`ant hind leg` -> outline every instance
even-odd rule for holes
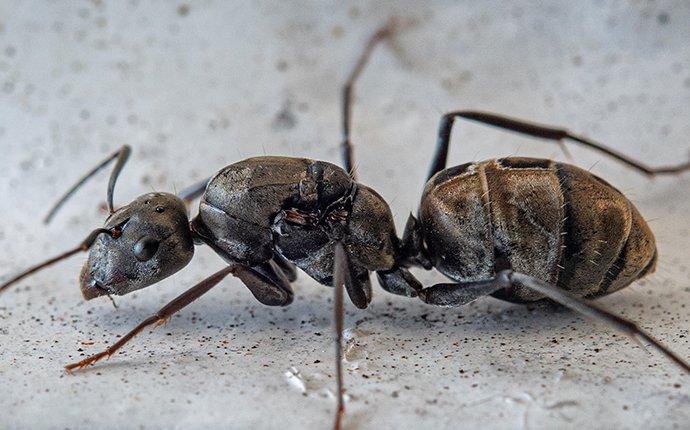
[[[492,113],[477,111],[456,111],[444,114],[439,125],[436,149],[429,172],[427,180],[440,171],[446,168],[449,147],[452,128],[456,119],[460,118],[534,137],[560,142],[564,140],[569,140],[603,153],[650,177],[661,174],[677,174],[690,170],[690,160],[674,166],[652,167],[646,165],[600,143],[582,136],[572,133],[567,129],[539,124]]]
[[[494,279],[473,282],[437,284],[422,290],[418,295],[424,302],[440,306],[458,306],[469,303],[481,297],[514,285],[519,285],[541,294],[553,301],[578,313],[617,331],[624,333],[637,342],[640,339],[650,344],[685,371],[690,373],[690,364],[642,329],[635,323],[617,315],[594,303],[575,296],[553,285],[528,275],[507,270],[498,273]]]

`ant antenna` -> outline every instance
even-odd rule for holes
[[[117,151],[109,156],[77,181],[53,206],[43,220],[44,224],[50,223],[56,213],[77,190],[92,177],[101,170],[109,165],[112,160],[117,160],[110,177],[107,190],[107,201],[109,212],[112,214],[114,210],[113,200],[114,188],[119,175],[128,159],[131,153],[131,149],[128,145],[124,145]]]
[[[88,250],[95,241],[98,236],[103,233],[108,234],[115,238],[119,237],[121,233],[121,226],[119,225],[110,229],[99,228],[91,232],[78,246],[59,255],[36,265],[24,271],[5,282],[0,285],[0,293],[12,285],[18,282],[28,276],[36,272],[72,256],[79,252],[84,252]]]

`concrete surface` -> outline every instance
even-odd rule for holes
[[[690,148],[690,5],[687,1],[479,2],[289,2],[44,2],[0,1],[0,274],[10,274],[75,244],[104,219],[105,175],[88,185],[48,228],[39,223],[48,205],[88,167],[125,142],[136,148],[115,193],[121,204],[148,190],[177,190],[232,162],[256,154],[286,154],[338,161],[338,87],[368,34],[394,13],[407,24],[392,44],[377,52],[358,89],[354,134],[361,181],[376,188],[392,205],[399,228],[416,205],[430,158],[438,119],[446,109],[480,108],[570,127],[654,165],[684,160]],[[302,275],[296,286],[296,300],[290,307],[274,310],[258,304],[236,280],[229,280],[172,319],[167,326],[140,336],[119,355],[72,377],[61,366],[103,348],[190,285],[223,265],[208,249],[200,249],[189,268],[158,285],[117,299],[118,310],[106,299],[82,302],[76,283],[82,255],[35,276],[0,297],[0,428],[88,429],[329,428],[334,407],[330,291]],[[568,311],[547,306],[523,307],[487,298],[461,309],[438,309],[378,291],[367,311],[347,310],[347,429],[414,428],[690,428],[690,382],[679,370],[656,353],[648,354],[623,337],[594,326]],[[656,274],[600,302],[639,322],[686,358],[690,355],[688,306],[690,302],[690,176],[649,180],[600,155],[571,146],[574,161],[609,180],[629,195],[654,228],[662,257]],[[453,162],[516,154],[565,159],[557,146],[463,123],[454,137]],[[443,279],[430,271],[419,275],[428,284]]]

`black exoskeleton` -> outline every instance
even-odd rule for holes
[[[90,251],[79,282],[85,299],[106,295],[121,295],[152,285],[182,269],[192,258],[195,245],[209,245],[228,265],[180,295],[102,352],[67,366],[68,371],[81,368],[113,354],[147,326],[163,322],[231,274],[240,279],[261,303],[274,306],[289,305],[294,298],[290,283],[296,279],[296,266],[321,284],[335,287],[334,306],[336,350],[337,405],[335,427],[339,430],[344,408],[342,370],[343,288],[357,308],[367,308],[372,296],[369,272],[376,272],[380,284],[386,291],[440,306],[459,306],[488,295],[517,303],[549,299],[654,346],[689,373],[690,364],[633,323],[587,301],[618,290],[653,271],[658,258],[653,233],[630,201],[611,185],[588,172],[571,165],[540,159],[511,157],[446,168],[452,125],[458,117],[553,141],[571,140],[606,154],[649,176],[689,171],[690,163],[652,169],[596,142],[560,129],[478,111],[453,111],[441,117],[436,152],[416,217],[410,215],[401,240],[397,237],[390,207],[374,190],[356,181],[350,133],[351,103],[354,84],[376,44],[391,34],[391,26],[380,29],[370,40],[343,87],[343,168],[327,162],[300,158],[266,156],[252,158],[229,165],[213,176],[175,195],[167,193],[148,193],[115,211],[112,194],[118,176],[131,152],[125,146],[82,177],[50,211],[47,221],[87,179],[116,159],[108,187],[107,202],[111,214],[102,228],[95,229],[77,247],[29,269],[0,285],[0,291],[35,272],[82,251]],[[407,269],[414,266],[441,271],[451,281],[424,288]],[[187,212],[191,202],[200,196],[199,214],[190,222]]]
[[[558,287],[578,297],[595,298],[615,292],[654,270],[657,257],[654,236],[634,205],[619,191],[593,174],[574,166],[549,160],[515,157],[467,164],[443,170],[433,176],[425,187],[420,205],[419,220],[411,216],[407,233],[419,235],[418,246],[412,248],[412,255],[424,254],[436,269],[451,279],[463,283],[490,279],[503,270],[511,270],[528,274]],[[497,298],[520,303],[544,299],[545,295],[520,285],[490,293]],[[424,300],[433,304],[441,304],[431,297],[433,289],[426,289]],[[447,297],[438,299],[446,305],[452,304]]]
[[[210,179],[182,193],[201,195],[198,215],[189,223],[184,198],[166,193],[148,193],[116,211],[106,220],[102,233],[95,238],[81,276],[81,290],[86,299],[112,294],[121,295],[149,286],[177,272],[189,263],[194,251],[193,244],[207,244],[230,264],[240,266],[248,277],[238,276],[262,304],[282,307],[292,302],[293,294],[289,283],[296,279],[295,265],[324,285],[333,286],[335,243],[341,242],[350,259],[351,281],[347,282],[346,289],[353,303],[360,308],[366,308],[372,296],[369,272],[381,272],[381,285],[394,291],[414,277],[396,263],[399,245],[391,212],[386,202],[372,189],[356,182],[342,168],[327,162],[298,158],[265,156],[252,158],[227,166]],[[407,294],[412,295],[422,286],[416,285]]]
[[[211,179],[201,199],[198,216],[192,221],[192,229],[198,239],[209,245],[228,261],[259,268],[271,272],[272,261],[281,267],[289,279],[294,279],[294,272],[289,263],[294,264],[320,283],[331,286],[333,282],[334,245],[337,240],[342,243],[351,259],[353,283],[346,287],[349,295],[356,307],[365,308],[371,299],[370,271],[383,271],[392,279],[408,276],[405,270],[396,266],[395,257],[398,245],[392,215],[386,202],[372,189],[356,182],[341,167],[325,162],[299,158],[277,157],[255,157],[227,166]],[[292,301],[292,292],[286,287],[283,303],[266,302],[259,292],[252,290],[257,299],[265,304],[284,305]]]

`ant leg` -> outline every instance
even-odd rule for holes
[[[119,175],[127,161],[131,153],[131,149],[128,145],[124,145],[117,151],[112,154],[78,180],[52,207],[44,219],[44,223],[48,224],[57,212],[76,191],[93,176],[108,165],[114,160],[117,160],[110,177],[107,190],[107,201],[109,212],[112,214],[114,210],[113,200],[114,188]]]
[[[351,108],[354,85],[366,65],[371,54],[378,43],[388,37],[394,32],[395,22],[391,20],[379,29],[371,36],[342,88],[341,98],[342,114],[342,137],[341,148],[344,166],[345,169],[349,174],[354,181],[356,177],[352,145],[350,140],[351,118]]]
[[[277,253],[275,253],[273,259],[277,265],[283,272],[287,278],[289,282],[294,282],[297,278],[297,270],[295,265]]]
[[[546,296],[557,303],[627,335],[639,343],[639,339],[646,341],[688,373],[690,373],[690,364],[642,329],[634,322],[614,314],[597,304],[579,298],[555,286],[528,275],[506,270],[505,275],[510,279],[511,283],[516,283]]]
[[[629,336],[634,340],[643,339],[687,372],[690,373],[690,365],[682,358],[639,327],[636,323],[616,315],[597,304],[577,297],[553,285],[530,276],[509,270],[505,270],[498,273],[494,279],[467,283],[439,284],[423,289],[419,294],[420,298],[427,303],[443,306],[456,306],[468,303],[480,297],[514,285],[520,285],[543,295],[557,303]]]
[[[411,214],[410,214],[407,220],[400,246],[400,254],[404,265],[420,266],[427,270],[431,270],[433,266],[428,255],[428,252],[424,243],[422,227],[420,221]]]
[[[188,207],[191,204],[193,200],[201,196],[205,190],[211,178],[211,177],[202,180],[184,189],[177,194],[179,198],[183,200]]]
[[[690,170],[690,161],[677,165],[654,168],[594,141],[572,133],[566,129],[538,124],[491,113],[476,111],[457,111],[444,114],[439,125],[436,150],[427,180],[440,171],[446,168],[447,158],[452,127],[456,118],[461,118],[485,124],[507,130],[539,138],[556,141],[569,140],[576,142],[605,154],[650,177],[659,174],[675,174]]]
[[[345,279],[345,288],[352,303],[359,309],[366,309],[372,298],[372,292],[370,279],[368,270],[357,266],[352,265],[346,253],[344,257],[347,269]]]
[[[481,297],[489,295],[502,289],[510,287],[510,280],[505,276],[499,275],[492,279],[472,282],[441,283],[425,288],[418,292],[419,298],[426,303],[439,306],[448,307],[453,307],[467,304]]]
[[[342,244],[339,240],[334,247],[334,260],[332,281],[334,289],[334,332],[337,390],[337,407],[333,430],[340,430],[345,409],[344,402],[344,393],[342,363],[342,339],[344,312],[343,290],[346,289],[353,303],[357,307],[361,309],[366,308],[371,299],[371,289],[368,271],[353,267]]]
[[[337,242],[335,246],[333,279],[334,293],[334,333],[336,372],[337,390],[337,405],[333,429],[340,430],[343,415],[345,411],[342,363],[342,351],[343,349],[342,340],[344,313],[343,285],[348,282],[346,278],[351,277],[349,263],[347,255],[341,243]]]
[[[281,268],[274,261],[270,261],[253,267],[243,266],[239,266],[235,276],[241,279],[257,300],[263,304],[270,306],[286,306],[293,302],[294,295],[290,282]]]
[[[222,258],[227,262],[235,267],[234,275],[241,280],[259,302],[269,306],[284,306],[288,305],[292,302],[294,295],[288,278],[276,262],[270,260],[250,267],[250,266],[238,263],[222,249],[210,241],[203,241],[209,246]]]
[[[113,354],[133,338],[147,327],[155,324],[159,325],[164,323],[174,314],[203,295],[216,285],[228,275],[232,273],[238,275],[236,272],[242,266],[228,266],[205,279],[177,297],[157,312],[147,318],[127,334],[122,337],[115,343],[101,352],[86,358],[76,363],[69,364],[64,368],[70,373],[76,369],[81,369]]]
[[[387,271],[380,271],[376,272],[378,281],[382,288],[386,291],[390,293],[407,297],[417,297],[419,291],[422,290],[422,285],[407,269],[396,265],[391,269]]]

